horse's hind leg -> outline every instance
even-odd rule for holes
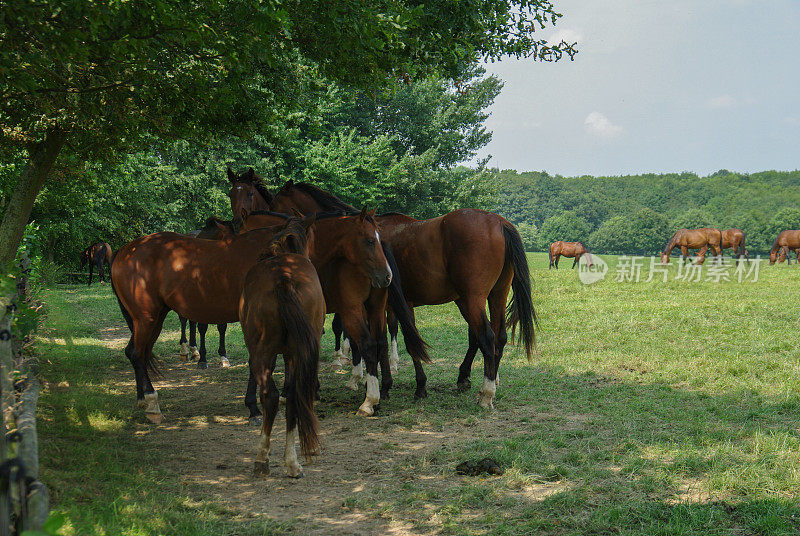
[[[488,302],[492,330],[494,334],[494,370],[495,390],[499,385],[499,364],[507,341],[506,320],[506,305],[510,289],[513,276],[513,270],[509,267],[504,270],[489,295]]]
[[[277,414],[279,405],[279,392],[272,377],[270,369],[262,381],[266,383],[259,386],[260,395],[263,412],[262,435],[261,435],[259,447],[254,466],[254,473],[257,475],[270,475],[269,464],[269,458],[271,450],[270,438],[275,418]],[[274,356],[272,359],[274,366]]]
[[[471,383],[469,378],[473,362],[478,349],[478,342],[473,330],[468,328],[468,349],[464,359],[459,369],[459,374],[457,382],[457,390],[460,392],[467,392],[471,387]]]
[[[249,411],[249,425],[261,425],[263,422],[263,418],[258,407],[258,386],[251,371],[249,375],[247,387],[244,402]]]
[[[197,362],[197,368],[204,370],[208,368],[208,362],[206,359],[207,350],[206,349],[206,333],[208,330],[208,324],[201,324],[197,323],[197,330],[200,334],[200,358]]]
[[[393,311],[389,308],[387,311],[387,326],[390,337],[390,353],[389,358],[390,370],[392,374],[397,374],[399,369],[399,364],[400,360],[397,343],[398,327],[398,321]],[[410,310],[413,318],[413,306]]]
[[[572,266],[573,270],[578,263],[580,258],[580,255],[576,255],[574,259],[574,261]]]
[[[468,299],[460,298],[455,302],[476,337],[478,346],[484,356],[484,383],[478,397],[478,404],[486,408],[493,408],[493,401],[496,390],[496,369],[494,355],[495,336],[485,312],[486,300],[481,296],[473,296]]]
[[[134,370],[137,375],[137,397],[139,407],[145,410],[146,417],[155,424],[163,423],[163,416],[158,403],[157,393],[152,384],[145,364],[153,359],[152,350],[160,332],[168,310],[164,309],[155,319],[148,321],[134,321],[134,333],[132,338],[133,346],[130,359],[134,365]],[[142,388],[140,393],[138,388],[140,383]]]
[[[220,357],[221,365],[224,369],[230,367],[230,363],[227,354],[225,340],[227,326],[226,322],[221,324],[217,324],[217,327],[219,335],[219,341],[218,354]]]
[[[180,347],[179,357],[181,361],[188,361],[190,352],[186,333],[187,319],[179,315],[179,319],[181,327],[181,335],[179,343]]]
[[[290,361],[289,356],[284,355],[286,373],[284,383],[284,389],[286,393],[285,418],[286,420],[286,438],[284,454],[284,461],[288,477],[299,478],[305,475],[297,457],[295,445],[298,439],[298,417],[293,410],[296,406],[296,401],[298,394],[295,389],[295,382],[294,373],[296,375],[295,364]]]

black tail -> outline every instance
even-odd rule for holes
[[[293,349],[294,365],[286,364],[288,371],[293,369],[293,382],[286,389],[287,408],[287,428],[298,426],[302,453],[308,460],[319,451],[318,421],[314,411],[314,401],[318,386],[318,368],[320,349],[320,334],[314,330],[301,305],[293,282],[286,277],[276,285],[275,292],[278,303],[278,311],[287,333],[288,346]]]
[[[528,264],[521,238],[515,227],[510,224],[504,224],[503,229],[506,245],[506,262],[510,262],[513,268],[513,274],[512,287],[513,295],[507,307],[507,319],[513,329],[518,321],[520,325],[520,338],[523,342],[528,360],[531,361],[531,355],[535,342],[534,325],[538,326],[538,319],[532,301],[530,276]]]
[[[748,256],[745,244],[746,240],[746,234],[743,230],[742,235],[742,240],[740,244],[740,248],[739,257],[744,256],[749,262],[749,256]]]
[[[548,247],[549,263],[549,269],[553,267],[553,261],[552,248],[552,244]]]
[[[403,333],[406,349],[414,361],[432,362],[427,350],[429,346],[421,337],[412,318],[411,312],[403,294],[399,268],[389,246],[381,241],[382,248],[393,275],[388,290],[388,304],[392,309]]]

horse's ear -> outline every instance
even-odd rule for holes
[[[227,175],[230,182],[233,183],[237,182],[237,178],[236,176],[231,169],[229,165],[227,168]]]
[[[251,166],[246,173],[245,175],[245,179],[250,182],[252,182],[254,179],[254,170]]]
[[[308,230],[313,224],[316,220],[316,213],[314,213],[309,216],[303,219],[301,223],[304,229]]]
[[[367,206],[365,205],[362,209],[362,210],[359,216],[360,221],[364,221],[367,215]]]

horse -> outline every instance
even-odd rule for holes
[[[572,242],[556,241],[551,244],[549,248],[549,269],[554,267],[558,270],[558,263],[561,256],[574,258],[572,269],[579,263],[581,256],[586,255],[588,266],[593,266],[591,255],[586,247],[580,242]]]
[[[701,228],[699,229],[680,229],[673,235],[666,245],[661,255],[661,264],[668,264],[670,255],[674,248],[679,247],[681,251],[681,257],[682,261],[686,261],[688,257],[688,249],[699,249],[697,264],[702,265],[705,259],[705,253],[710,247],[716,258],[721,260],[722,252],[721,246],[723,242],[722,233],[720,230],[712,228]]]
[[[306,233],[315,216],[311,216],[301,222],[297,219],[290,219],[268,244],[253,267],[248,271],[239,303],[239,317],[250,358],[249,362],[250,374],[258,384],[263,414],[261,438],[254,469],[255,475],[269,475],[270,436],[279,405],[279,391],[272,377],[278,354],[282,354],[285,363],[286,437],[284,460],[288,476],[298,478],[304,475],[295,451],[295,441],[299,437],[302,452],[307,461],[318,451],[319,443],[314,403],[318,385],[318,368],[321,334],[326,312],[325,300],[317,273],[309,258],[309,249]]]
[[[749,261],[748,253],[745,247],[745,233],[740,229],[733,228],[722,231],[722,243],[720,247],[722,250],[732,248],[734,255],[738,260],[744,257]]]
[[[328,313],[339,314],[342,324],[352,338],[354,361],[361,370],[361,374],[350,378],[346,386],[356,391],[366,365],[366,379],[367,393],[365,401],[358,410],[359,415],[372,415],[381,398],[388,398],[392,383],[386,338],[386,319],[385,312],[387,304],[397,311],[409,354],[425,362],[430,362],[424,342],[415,327],[412,314],[404,300],[397,265],[390,249],[382,243],[374,218],[363,209],[356,215],[345,215],[341,212],[317,213],[317,219],[333,217],[344,218],[366,218],[374,225],[373,238],[379,242],[392,276],[388,288],[375,284],[370,285],[359,269],[359,258],[351,258],[348,263],[332,261],[322,248],[312,247],[310,258],[318,273],[322,286]],[[243,223],[242,230],[271,223],[277,219],[289,217],[282,213],[257,211],[250,213]],[[337,239],[335,235],[324,235],[318,224],[314,230],[316,244],[329,244]],[[377,366],[379,362],[381,369],[380,391],[377,390]]]
[[[198,359],[197,368],[203,370],[209,367],[207,360],[207,351],[205,342],[208,325],[195,322],[179,316],[181,326],[180,349],[179,356],[182,361]],[[231,237],[235,235],[231,221],[225,221],[215,217],[211,217],[206,220],[204,228],[186,233],[184,236],[214,240],[219,240]],[[219,339],[218,353],[221,367],[226,368],[230,367],[230,362],[227,356],[226,341],[227,323],[217,324]],[[200,336],[200,342],[199,349],[196,341],[196,335],[198,331]],[[186,331],[187,321],[189,325],[189,337],[187,340]]]
[[[780,232],[774,242],[769,255],[769,264],[772,265],[778,260],[778,253],[781,249],[780,260],[777,262],[782,262],[783,258],[789,259],[788,253],[791,251],[795,251],[798,262],[800,263],[800,230],[785,230]]]
[[[530,277],[527,260],[519,233],[511,223],[496,214],[476,209],[460,209],[439,217],[425,220],[418,220],[402,214],[392,213],[376,216],[383,236],[397,260],[405,302],[412,311],[417,306],[455,302],[468,325],[468,351],[460,367],[456,385],[461,392],[471,388],[469,377],[476,352],[480,349],[484,358],[484,381],[477,400],[482,407],[493,408],[497,385],[497,372],[507,338],[506,323],[520,323],[526,354],[530,361],[535,338],[534,329],[537,319],[531,299]],[[352,213],[355,209],[327,192],[307,183],[295,183],[290,180],[274,196],[271,204],[272,210],[342,210]],[[416,379],[415,399],[427,397],[426,378],[420,361],[412,354]],[[396,330],[390,321],[393,346],[396,350]],[[357,374],[358,358],[353,355],[354,374]],[[506,313],[508,295],[513,289],[513,296]],[[486,314],[487,300],[490,312],[490,320]]]
[[[234,232],[238,232],[245,218],[252,212],[270,210],[271,194],[263,184],[263,179],[255,173],[252,167],[240,175],[235,174],[228,166],[227,171],[228,178],[231,185],[228,195],[230,199],[233,217],[231,224]]]
[[[105,284],[105,279],[104,264],[108,265],[109,277],[111,272],[111,267],[113,259],[113,254],[111,246],[107,243],[103,242],[98,242],[91,245],[81,252],[80,257],[80,269],[82,271],[88,262],[89,270],[88,287],[92,282],[93,268],[96,267],[101,280],[101,284]]]
[[[137,387],[137,400],[150,421],[157,424],[164,420],[149,373],[158,372],[152,350],[168,310],[201,323],[227,323],[239,321],[238,305],[247,272],[255,263],[264,246],[288,218],[284,216],[279,226],[254,229],[224,240],[205,240],[168,232],[157,233],[136,239],[121,248],[112,267],[112,285],[123,315],[132,334],[124,352],[134,367]],[[346,293],[353,293],[350,287],[387,287],[392,279],[391,270],[377,238],[377,226],[364,209],[360,215],[331,217],[317,220],[313,226],[318,240],[312,254],[320,264],[315,263],[318,272],[332,278],[339,275],[335,267],[350,267],[349,279],[334,280],[331,285]],[[372,414],[374,405],[379,401],[375,356],[366,361],[369,368],[367,399],[359,410],[364,414]],[[257,414],[257,404],[250,403],[251,417]],[[354,323],[352,333],[362,327]]]

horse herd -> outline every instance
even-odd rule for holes
[[[321,334],[325,313],[334,313],[334,331],[345,331],[352,351],[353,372],[347,386],[356,389],[363,379],[367,392],[357,414],[372,415],[381,399],[388,399],[397,365],[396,336],[399,325],[414,366],[416,381],[415,398],[427,397],[424,363],[429,362],[428,347],[415,329],[414,307],[454,301],[468,326],[469,346],[455,383],[460,391],[469,391],[471,366],[479,349],[484,359],[484,379],[477,398],[479,405],[492,409],[498,384],[498,368],[507,339],[506,328],[519,326],[522,344],[530,360],[537,321],[532,301],[529,270],[520,235],[512,224],[496,214],[476,209],[460,209],[436,218],[421,221],[399,213],[380,214],[354,208],[314,185],[288,181],[273,195],[251,168],[240,175],[228,170],[232,221],[209,217],[203,229],[187,234],[161,232],[141,237],[120,248],[111,262],[111,284],[132,335],[124,351],[135,372],[138,405],[153,424],[164,419],[150,375],[158,370],[152,350],[169,310],[199,325],[202,334],[206,325],[240,322],[249,355],[250,374],[245,399],[253,423],[261,422],[263,432],[255,464],[256,474],[267,474],[271,432],[281,396],[285,397],[287,434],[284,458],[287,474],[296,478],[303,474],[294,449],[297,439],[306,458],[318,453],[317,423],[313,407],[319,391],[318,371]],[[273,380],[278,353],[284,356],[285,372],[282,395]],[[392,358],[386,331],[391,332]],[[201,344],[201,359],[205,362],[205,347]],[[95,253],[89,250],[86,258],[93,261]]]
[[[745,233],[740,229],[735,228],[724,230],[712,228],[700,228],[696,229],[680,229],[671,237],[661,254],[661,264],[669,263],[670,256],[675,247],[680,249],[682,263],[688,260],[689,250],[697,249],[697,264],[703,264],[706,254],[710,248],[716,259],[721,259],[724,250],[730,248],[737,259],[745,258],[750,260],[745,245]],[[788,260],[790,251],[795,251],[797,261],[800,262],[800,230],[787,230],[780,232],[775,240],[769,255],[770,265]],[[574,258],[573,269],[577,264],[582,256],[586,256],[588,266],[593,264],[591,255],[586,247],[580,242],[572,242],[556,241],[551,244],[549,250],[550,268],[558,268],[558,261],[561,256]]]

